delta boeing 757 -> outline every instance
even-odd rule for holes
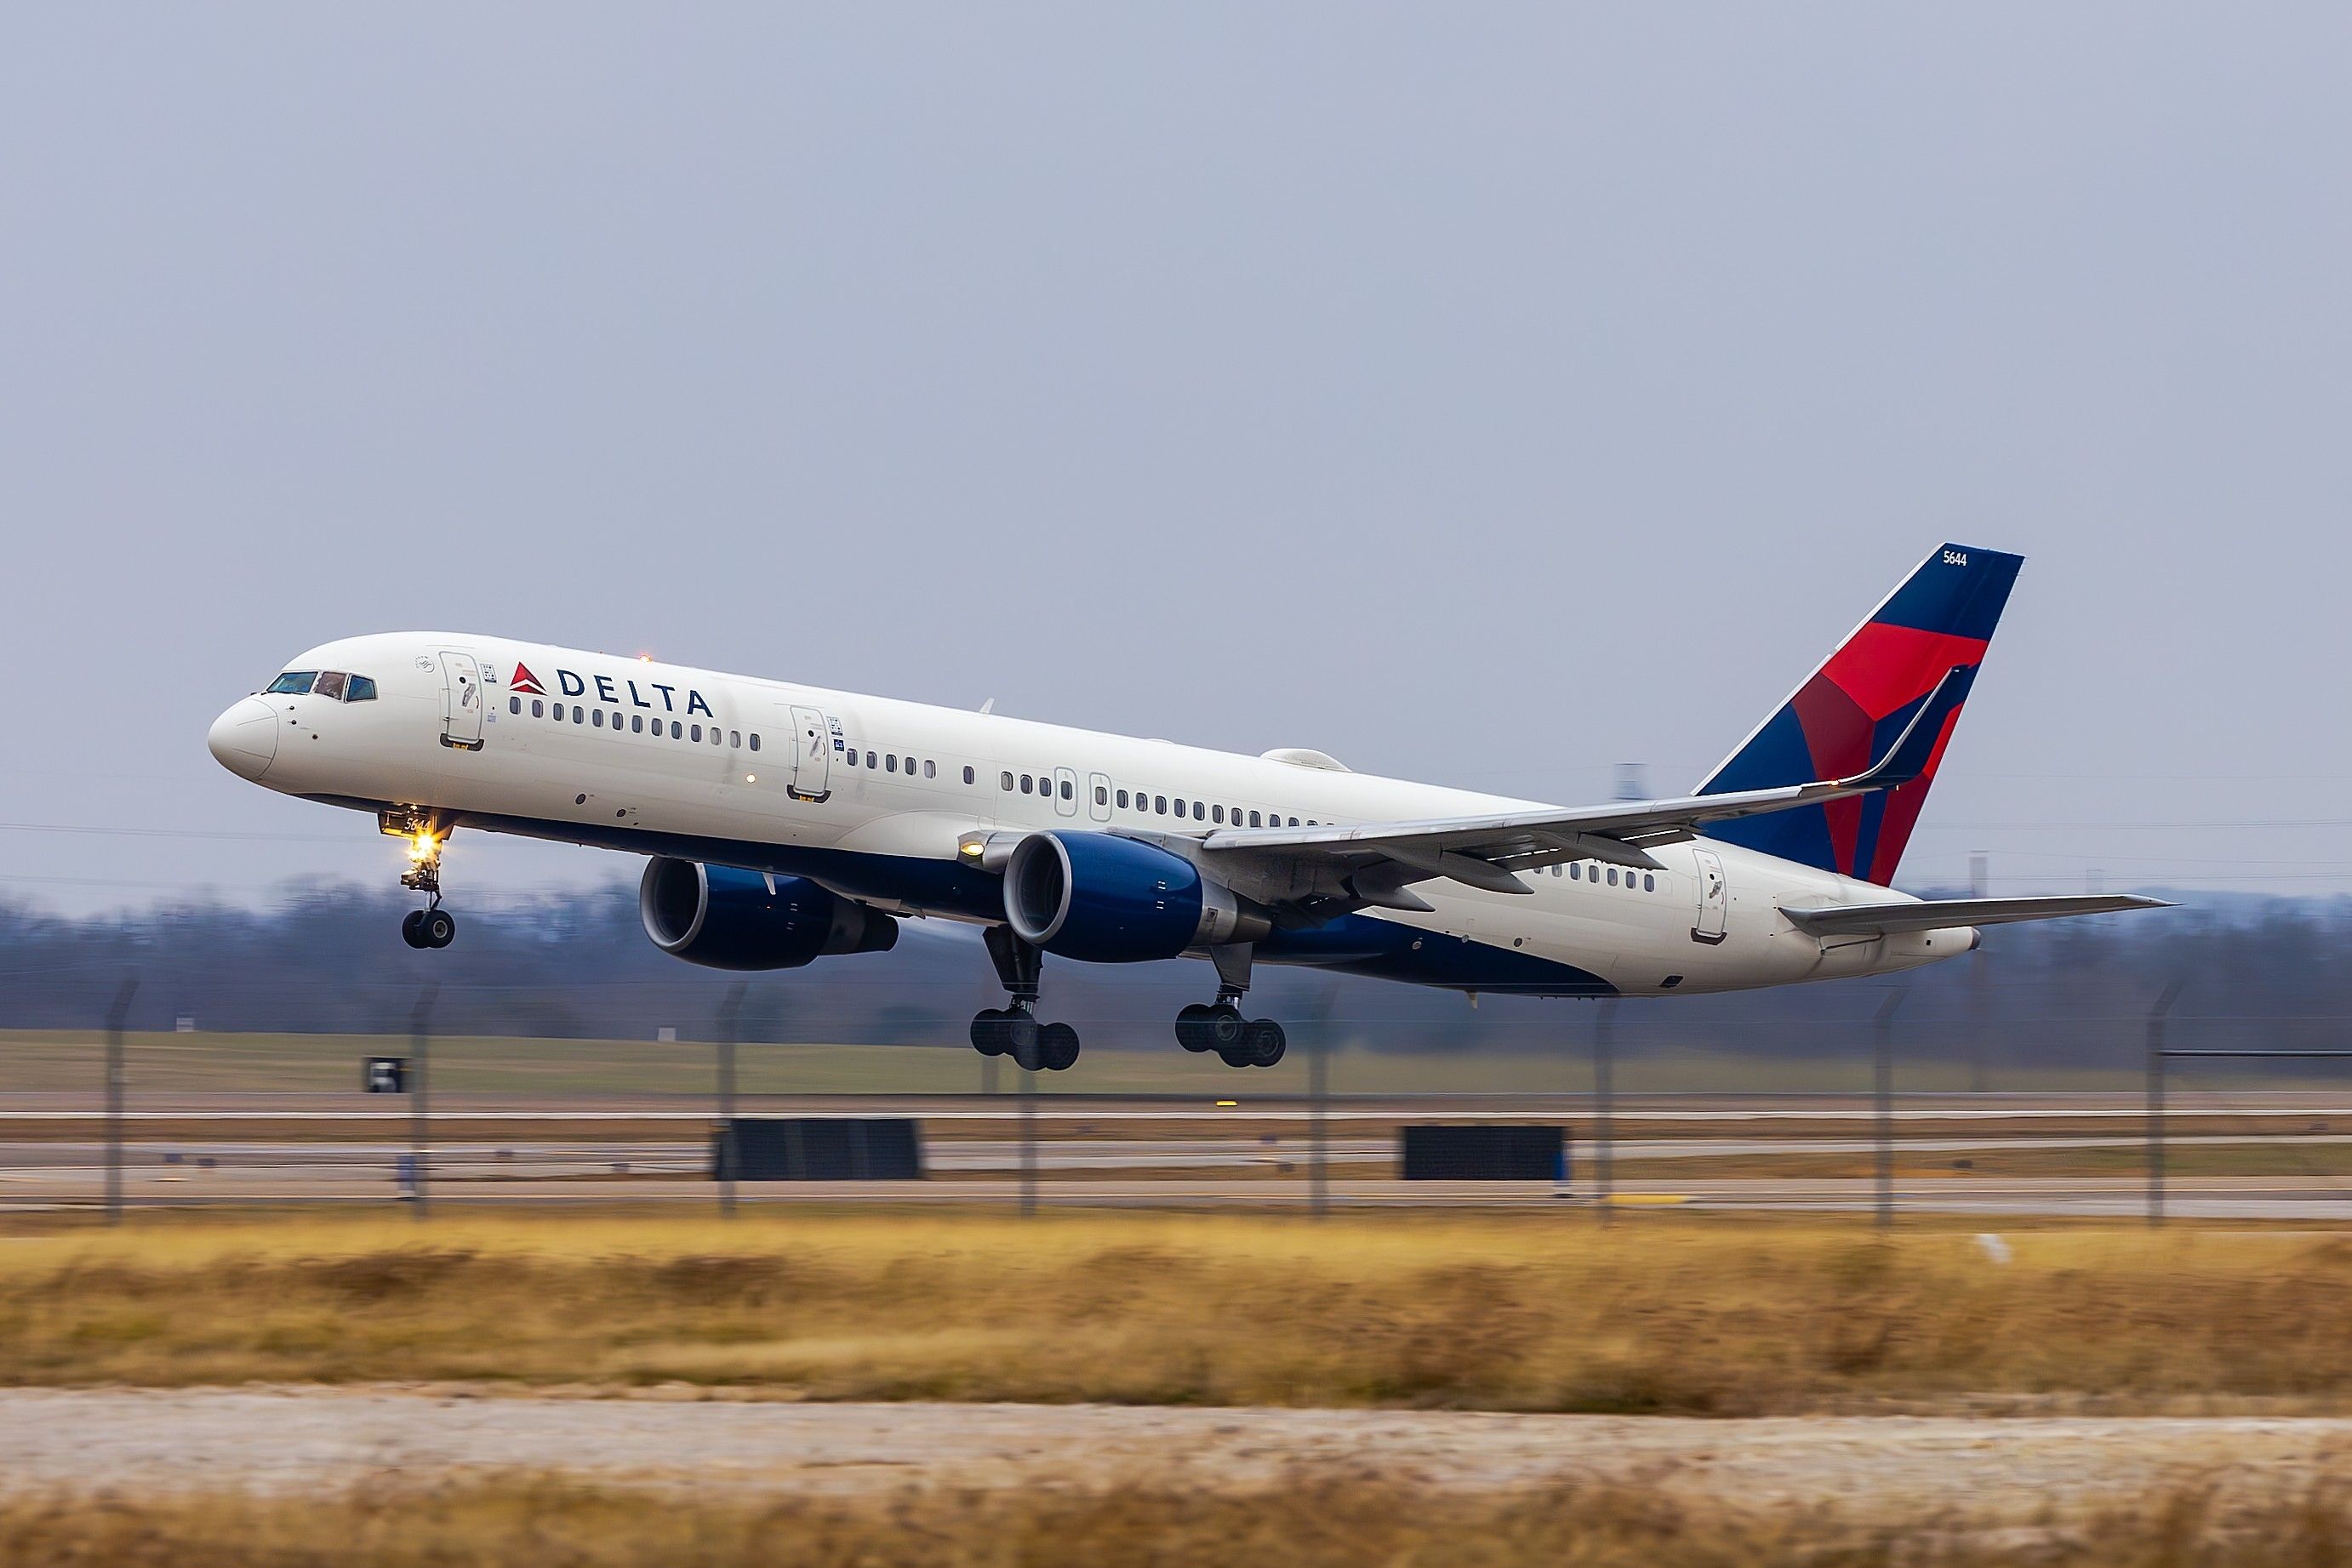
[[[1972,950],[1984,925],[2158,905],[2132,895],[1918,900],[1890,886],[2020,567],[2017,556],[1949,544],[1938,549],[1687,797],[1567,808],[1357,773],[1318,750],[1286,747],[1253,757],[470,633],[420,632],[363,635],[315,647],[211,726],[209,749],[232,772],[278,791],[369,813],[410,846],[404,884],[426,899],[402,925],[411,946],[446,947],[457,927],[440,895],[445,845],[463,827],[645,854],[641,918],[654,944],[686,961],[738,971],[790,968],[829,956],[887,952],[908,916],[977,923],[1011,1004],[973,1019],[973,1046],[1032,1068],[1067,1069],[1080,1051],[1075,1030],[1036,1018],[1044,956],[1103,964],[1204,956],[1215,968],[1214,1000],[1185,1007],[1174,1023],[1179,1043],[1237,1067],[1273,1065],[1285,1052],[1281,1025],[1239,1011],[1257,962],[1304,966],[1465,991],[1576,998],[1713,992],[1906,970]]]

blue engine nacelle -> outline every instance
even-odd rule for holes
[[[1007,921],[1018,936],[1055,956],[1093,962],[1139,962],[1173,957],[1190,949],[1257,939],[1272,930],[1265,911],[1203,876],[1192,862],[1154,845],[1107,833],[1089,831],[1052,831],[1030,835],[1015,846],[1003,869]]]
[[[898,922],[807,880],[657,857],[648,862],[640,887],[641,919],[648,936],[665,952],[698,965],[729,970],[764,970],[801,967],[821,956],[887,951],[896,944]]]

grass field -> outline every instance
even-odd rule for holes
[[[1374,1406],[1731,1415],[1978,1406],[1985,1397],[2088,1408],[2352,1410],[2352,1240],[2280,1232],[2057,1228],[2012,1235],[2013,1261],[1994,1263],[1962,1232],[1905,1229],[1886,1242],[1826,1224],[1653,1215],[1602,1233],[1585,1216],[1268,1218],[759,1214],[738,1220],[483,1214],[438,1217],[428,1226],[374,1218],[142,1218],[118,1232],[17,1224],[0,1248],[0,1381],[20,1385],[454,1380],[623,1387],[677,1382],[783,1397]]]
[[[1446,1496],[1383,1479],[1276,1473],[1282,1502],[1151,1488],[1053,1489],[982,1495],[928,1490],[872,1501],[800,1497],[767,1500],[692,1500],[526,1477],[422,1489],[392,1479],[362,1494],[322,1497],[21,1500],[0,1504],[0,1568],[222,1568],[259,1563],[287,1568],[352,1564],[378,1568],[597,1568],[642,1563],[691,1568],[791,1564],[803,1568],[1002,1568],[1057,1563],[1361,1568],[1364,1564],[1444,1564],[1451,1568],[1863,1568],[1902,1563],[1971,1568],[2021,1562],[2127,1568],[2326,1568],[2352,1557],[2352,1512],[2325,1490],[2221,1508],[2196,1487],[2167,1491],[2085,1518],[1982,1529],[1962,1510],[1896,1523],[1859,1523],[1815,1510],[1765,1503],[1697,1508],[1629,1491],[1570,1489]]]
[[[565,1095],[710,1093],[714,1050],[708,1041],[584,1040],[446,1036],[432,1042],[436,1089],[453,1093]],[[358,1086],[362,1057],[407,1051],[405,1036],[161,1033],[129,1036],[127,1056],[131,1092],[352,1092]],[[983,1062],[961,1039],[921,1046],[745,1043],[740,1052],[744,1093],[871,1092],[970,1093],[981,1085]],[[1333,1092],[1584,1092],[1591,1088],[1588,1037],[1571,1027],[1558,1053],[1387,1052],[1340,1048],[1330,1058]],[[1616,1081],[1620,1092],[1867,1092],[1870,1067],[1864,1054],[1765,1056],[1679,1048],[1621,1058]],[[1307,1080],[1303,1030],[1278,1068],[1238,1072],[1176,1050],[1091,1050],[1071,1071],[1042,1075],[1041,1089],[1066,1093],[1304,1094]],[[101,1037],[90,1032],[0,1031],[0,1092],[100,1093],[103,1079]],[[2137,1071],[2041,1068],[2003,1070],[1996,1086],[2009,1092],[2137,1091]],[[1902,1065],[1899,1081],[1905,1092],[1956,1092],[1969,1087],[1969,1070],[1956,1060],[1921,1060]],[[2236,1081],[2266,1088],[2348,1088],[2339,1077],[2304,1082],[2282,1077]]]

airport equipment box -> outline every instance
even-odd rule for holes
[[[1400,1170],[1402,1180],[1492,1180],[1566,1182],[1569,1177],[1568,1138],[1564,1129],[1557,1125],[1489,1125],[1433,1124],[1405,1126],[1401,1133]]]
[[[919,1124],[907,1118],[738,1118],[717,1128],[712,1145],[712,1178],[748,1181],[836,1181],[921,1179],[924,1176]]]
[[[404,1057],[370,1057],[365,1059],[362,1080],[364,1091],[369,1093],[401,1093],[405,1092],[409,1060]]]

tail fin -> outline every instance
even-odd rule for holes
[[[1960,670],[1972,681],[2023,560],[2021,556],[1947,544],[1930,555],[1695,792],[1702,796],[1857,775],[1882,760],[1947,673]],[[1714,824],[1708,836],[1877,883],[1890,884],[1960,714],[1957,704],[1947,716],[1920,777],[1892,789]]]

